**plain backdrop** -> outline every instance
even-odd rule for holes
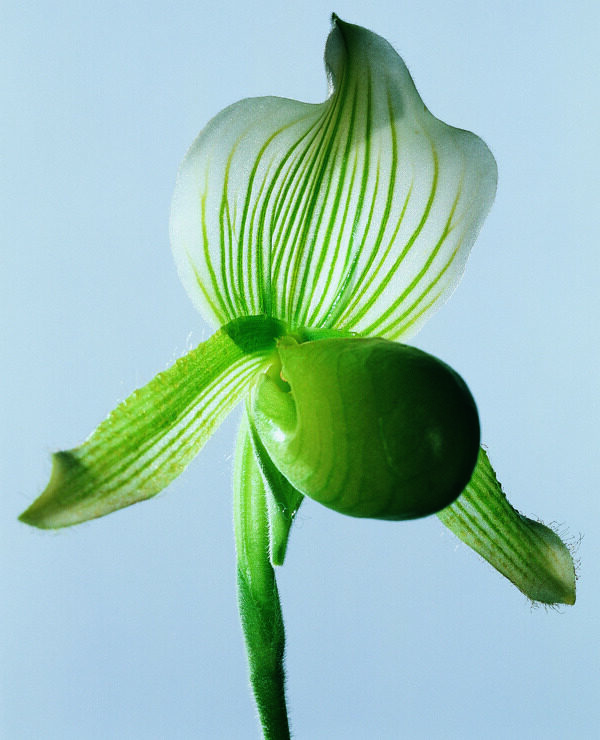
[[[38,532],[15,518],[44,487],[50,471],[50,452],[79,444],[116,403],[210,333],[178,282],[168,243],[169,203],[178,164],[198,131],[218,110],[243,97],[271,94],[318,102],[327,95],[322,57],[331,11],[384,35],[405,59],[425,102],[440,119],[482,135],[498,159],[498,196],[455,294],[414,340],[463,374],[479,404],[484,441],[511,501],[524,513],[558,525],[574,542],[581,538],[577,604],[557,610],[532,609],[527,599],[432,518],[400,524],[351,520],[309,502],[302,508],[279,579],[288,636],[287,664],[290,716],[297,740],[589,738],[599,737],[600,603],[599,296],[599,4],[590,2],[380,1],[222,3],[5,0],[0,10],[1,104],[0,128],[1,476],[0,512],[2,687],[1,736],[11,740],[259,738],[236,607],[230,483],[236,413],[224,425],[185,473],[159,497],[99,520],[57,533]]]

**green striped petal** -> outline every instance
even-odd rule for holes
[[[425,107],[402,60],[384,39],[360,27],[334,19],[325,54],[331,94],[323,104],[310,104],[273,97],[242,100],[217,115],[198,136],[180,168],[172,206],[171,241],[180,276],[193,301],[214,326],[241,315],[262,313],[283,319],[291,327],[338,328],[395,339],[409,336],[444,301],[459,281],[469,251],[495,194],[496,164],[485,144],[473,134],[449,126],[436,119]]]
[[[180,474],[243,395],[251,379],[275,347],[275,338],[284,332],[280,323],[263,317],[247,317],[224,327],[120,404],[80,447],[54,454],[51,478],[45,491],[19,518],[26,523],[42,528],[57,528],[96,518],[155,495]]]
[[[466,489],[454,503],[437,514],[440,520],[456,535],[477,552],[532,600],[550,604],[558,603],[575,604],[575,569],[570,551],[555,532],[538,522],[527,518],[517,512],[508,502],[496,477],[486,452],[482,447],[472,479]]]

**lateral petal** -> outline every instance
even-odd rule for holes
[[[180,474],[244,394],[252,377],[275,346],[274,339],[281,331],[280,323],[261,317],[249,317],[227,325],[121,403],[80,447],[54,454],[51,478],[45,490],[21,516],[21,521],[42,528],[59,528],[99,517],[155,495]]]
[[[571,605],[575,603],[575,569],[570,551],[555,532],[539,522],[524,517],[510,505],[496,477],[486,452],[482,447],[471,481],[465,490],[454,503],[437,514],[440,520],[458,537],[477,552],[532,600],[548,604],[561,603]]]

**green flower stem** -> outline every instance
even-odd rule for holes
[[[258,709],[265,740],[285,740],[290,738],[284,688],[285,676],[283,663],[285,638],[280,602],[273,568],[269,556],[269,524],[266,495],[260,470],[256,461],[249,434],[247,421],[244,419],[238,436],[234,474],[234,522],[237,559],[237,575],[239,608],[248,656],[250,680]]]
[[[571,605],[575,603],[575,571],[570,551],[554,531],[540,523],[524,517],[510,505],[496,477],[486,452],[481,448],[475,470],[466,489],[454,503],[438,513],[439,519],[458,537],[477,552],[532,600],[548,604],[562,603]]]

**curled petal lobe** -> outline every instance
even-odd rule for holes
[[[291,327],[337,328],[394,339],[411,335],[454,289],[463,271],[465,260],[495,194],[496,164],[485,144],[471,133],[448,126],[431,115],[423,103],[402,60],[385,40],[368,30],[334,19],[325,54],[331,93],[323,104],[311,104],[271,97],[242,100],[224,111],[208,124],[191,147],[180,169],[171,214],[171,241],[180,276],[196,305],[215,326],[241,315],[263,313],[280,318]]]

